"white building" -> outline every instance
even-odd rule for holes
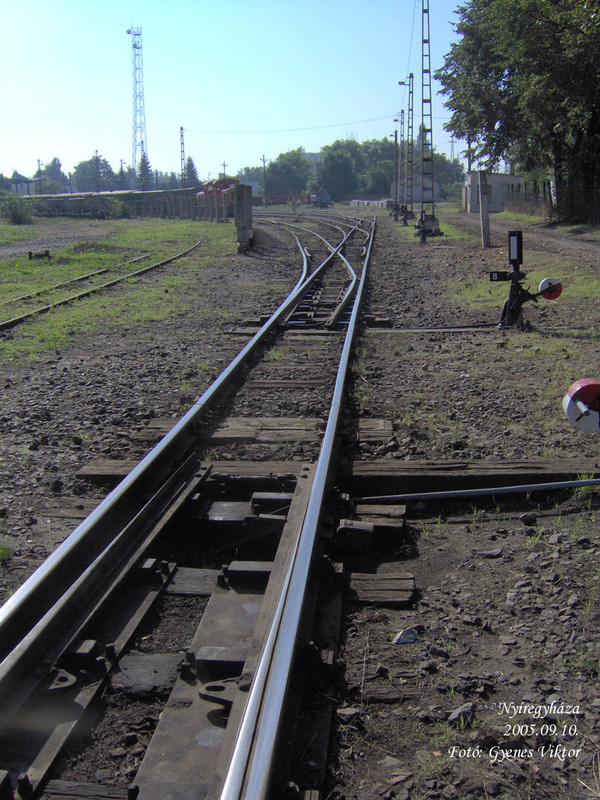
[[[505,209],[507,195],[512,186],[517,186],[521,184],[522,176],[518,175],[495,173],[486,173],[490,213],[500,212]],[[480,213],[479,196],[479,185],[480,171],[473,171],[467,174],[466,184],[463,190],[463,207],[470,213]]]

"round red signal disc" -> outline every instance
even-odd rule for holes
[[[558,298],[562,292],[562,285],[560,280],[552,278],[544,278],[539,285],[539,294],[547,300],[553,300]]]
[[[600,432],[600,381],[588,378],[584,378],[571,385],[563,399],[563,409],[568,419],[575,428],[584,432]]]

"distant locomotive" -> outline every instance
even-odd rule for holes
[[[234,217],[234,202],[235,190],[239,183],[239,180],[232,178],[221,178],[221,179],[210,181],[204,184],[203,191],[197,194],[200,206],[204,209],[204,218],[223,217]]]

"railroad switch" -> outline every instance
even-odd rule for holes
[[[491,282],[497,282],[510,281],[509,296],[503,306],[499,328],[523,327],[522,308],[525,302],[532,301],[537,302],[537,298],[541,296],[550,301],[559,297],[562,291],[562,285],[559,279],[545,278],[540,284],[538,292],[533,294],[521,285],[525,279],[527,273],[520,271],[523,259],[522,231],[508,231],[508,240],[509,263],[513,271],[493,271],[489,273]]]

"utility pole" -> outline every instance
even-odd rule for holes
[[[186,166],[185,158],[184,137],[184,131],[183,127],[180,127],[180,145],[181,167],[181,174],[182,188],[186,189],[187,185]]]
[[[482,241],[482,248],[490,248],[489,206],[489,187],[487,181],[487,175],[485,170],[479,170],[479,190],[480,212],[481,237]]]
[[[404,200],[409,217],[413,218],[413,175],[414,171],[413,166],[413,129],[414,107],[414,74],[410,72],[407,81],[398,81],[399,85],[408,85],[409,92],[407,122],[406,155],[405,189],[404,194]]]
[[[133,126],[132,149],[132,168],[136,170],[142,153],[147,153],[147,143],[144,98],[143,77],[142,38],[142,27],[132,27],[126,31],[132,38],[133,99]]]
[[[399,192],[398,201],[400,204],[400,186],[403,186],[404,172],[405,167],[404,160],[404,156],[405,138],[404,134],[405,118],[405,112],[402,108],[400,115],[400,142],[399,165]],[[402,204],[406,203],[406,199],[403,193],[402,200]]]
[[[421,161],[421,217],[423,225],[430,231],[432,226],[436,224],[435,217],[433,147],[431,66],[430,57],[430,33],[429,0],[422,0],[422,118]]]
[[[223,178],[226,178],[226,169],[227,165],[225,161],[223,163],[222,161],[223,171]]]
[[[267,189],[266,166],[266,159],[263,153],[262,159],[263,167],[263,181],[264,199],[264,203],[265,209],[268,205],[267,198]]]

